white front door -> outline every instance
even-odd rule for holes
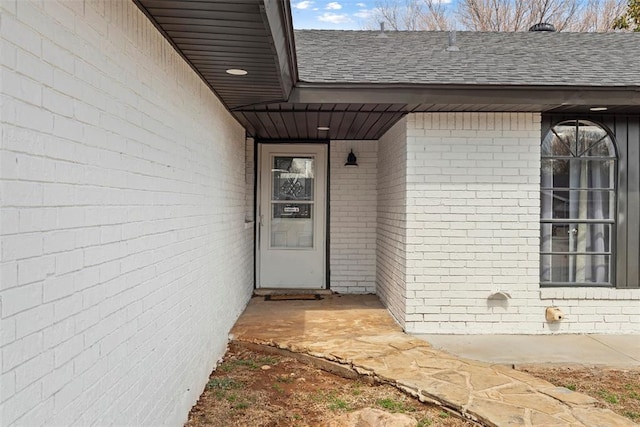
[[[327,146],[322,144],[259,144],[258,198],[257,257],[257,288],[298,288],[321,289],[326,287],[326,230],[326,206]]]

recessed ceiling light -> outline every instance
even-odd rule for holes
[[[227,69],[226,72],[227,73],[231,75],[239,76],[243,76],[249,73],[246,70],[242,69],[235,69],[231,68],[233,69]]]
[[[609,108],[605,107],[591,107],[590,110],[591,111],[596,112],[601,111],[605,111]]]
[[[326,126],[319,126],[318,125],[317,130],[322,131],[326,131],[330,130],[330,128]]]

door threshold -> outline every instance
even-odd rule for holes
[[[327,289],[291,288],[262,288],[254,290],[254,296],[282,295],[306,294],[331,295],[332,291]]]

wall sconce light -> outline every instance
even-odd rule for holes
[[[358,166],[357,161],[357,159],[351,148],[351,150],[349,154],[348,153],[347,161],[345,164],[345,166],[350,167],[356,167]]]

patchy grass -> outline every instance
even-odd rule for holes
[[[232,346],[221,365],[212,373],[209,381],[197,404],[190,413],[186,427],[268,426],[272,427],[289,426],[320,426],[345,413],[367,407],[375,407],[391,412],[403,412],[415,418],[419,427],[472,427],[471,423],[450,415],[434,405],[423,404],[388,385],[372,385],[361,381],[345,379],[290,358],[255,352]],[[267,364],[270,369],[260,369]]]
[[[350,406],[348,402],[340,398],[336,397],[334,397],[329,403],[329,409],[335,411],[347,411],[351,410]]]
[[[412,412],[416,410],[410,405],[409,405],[404,401],[397,400],[390,398],[385,398],[377,401],[376,403],[380,408],[392,413],[403,413]]]
[[[430,418],[426,417],[418,421],[417,427],[428,427],[432,426],[433,422]]]
[[[239,389],[243,387],[243,383],[240,382],[232,378],[211,378],[209,382],[207,383],[206,387],[209,389],[215,389],[224,390]]]
[[[446,419],[450,418],[451,415],[448,413],[444,411],[440,411],[438,415],[441,419]]]
[[[607,408],[640,424],[640,369],[620,369],[577,367],[559,367],[527,366],[521,370],[557,385],[563,386],[571,390],[586,394],[596,399],[599,406]]]
[[[606,390],[600,390],[597,394],[605,401],[611,404],[615,404],[619,403],[619,399],[618,396]]]

